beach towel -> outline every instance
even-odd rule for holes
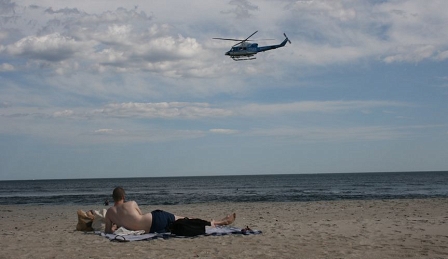
[[[127,235],[123,234],[117,235],[119,234],[107,234],[103,232],[98,232],[98,231],[94,232],[102,236],[107,238],[111,241],[125,242],[136,241],[149,240],[161,238],[165,239],[172,238],[193,238],[191,237],[181,236],[175,235],[169,232],[161,233],[137,234],[131,234]],[[245,235],[249,235],[262,234],[262,231],[258,230],[253,230],[247,227],[243,229],[235,227],[227,226],[221,227],[207,227],[206,232],[203,236],[219,236],[236,234]]]
[[[144,234],[146,232],[143,230],[139,230],[135,231],[129,230],[123,227],[119,227],[114,233],[115,235],[126,236],[131,235],[135,236]]]

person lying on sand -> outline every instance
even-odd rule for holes
[[[137,231],[138,230],[143,230],[147,233],[160,233],[169,231],[170,224],[179,219],[186,218],[161,210],[155,210],[147,214],[143,214],[135,201],[125,201],[125,192],[122,187],[118,187],[113,190],[114,205],[107,210],[106,219],[105,233],[113,233],[118,228],[123,227],[129,230]],[[210,227],[228,225],[234,222],[236,215],[234,212],[233,214],[229,215],[218,221],[214,220],[210,221]]]

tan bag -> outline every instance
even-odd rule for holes
[[[94,217],[94,215],[89,210],[87,213],[82,210],[78,210],[77,212],[78,218],[78,222],[76,228],[76,230],[81,231],[93,231],[92,224]]]

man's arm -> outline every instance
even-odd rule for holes
[[[112,234],[113,233],[112,228],[112,224],[111,220],[107,217],[107,213],[106,215],[105,222],[106,220],[105,229],[105,233],[110,234]]]
[[[117,225],[112,222],[108,216],[107,218],[107,214],[106,212],[105,222],[106,220],[105,229],[105,233],[109,234],[113,234],[117,228]]]

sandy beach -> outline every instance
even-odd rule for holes
[[[237,218],[233,225],[242,228],[247,226],[264,232],[259,235],[204,236],[195,238],[176,238],[122,243],[114,242],[95,234],[76,231],[77,209],[98,210],[104,207],[4,205],[0,206],[0,240],[2,249],[0,258],[198,258],[394,258],[448,258],[448,199],[424,199],[417,200],[326,201],[316,202],[254,203],[230,203],[163,206],[141,206],[142,212],[148,212],[154,209],[163,209],[183,216],[198,217],[206,219],[219,218],[233,211],[237,213]]]

